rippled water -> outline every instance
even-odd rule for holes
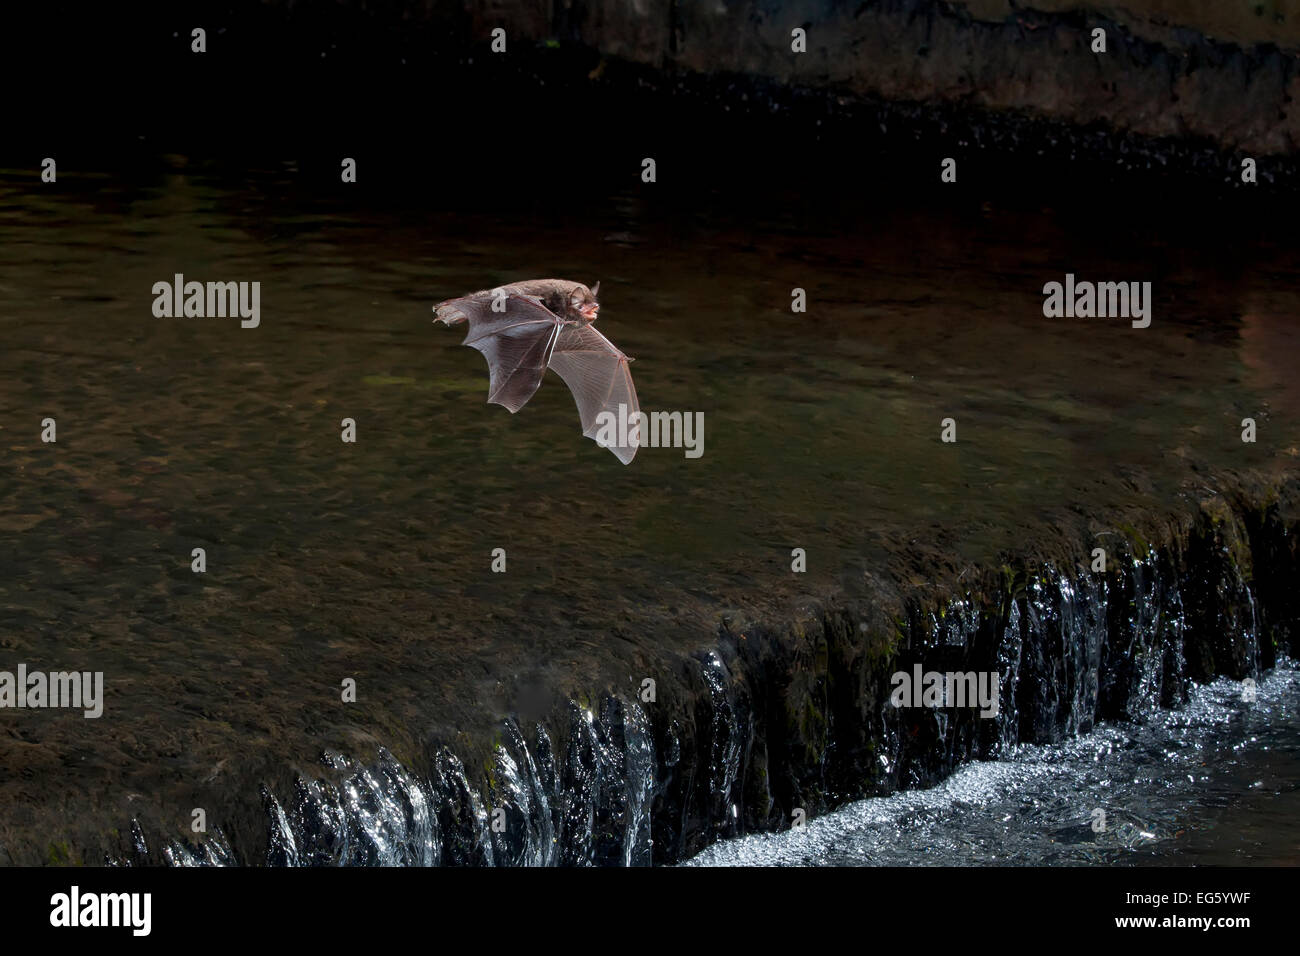
[[[1253,703],[1243,700],[1243,684],[1223,679],[1197,689],[1186,708],[1155,712],[1142,723],[1109,724],[1060,745],[1020,745],[1005,759],[969,764],[932,789],[863,800],[811,821],[801,830],[751,836],[714,845],[687,865],[831,865],[835,866],[1044,864],[1163,865],[1296,865],[1300,858],[1300,672],[1288,661],[1259,683]]]

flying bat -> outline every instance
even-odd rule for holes
[[[510,284],[442,302],[434,307],[435,319],[451,326],[467,321],[468,332],[463,344],[479,350],[487,360],[490,376],[488,402],[502,405],[515,414],[537,391],[547,368],[553,368],[567,384],[577,405],[584,435],[606,446],[625,464],[629,464],[637,452],[639,432],[635,427],[610,427],[609,422],[640,422],[639,406],[629,367],[631,360],[593,326],[599,307],[596,297],[599,287],[558,279],[539,279]]]

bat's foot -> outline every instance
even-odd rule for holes
[[[452,304],[444,302],[433,307],[433,311],[436,315],[434,321],[440,321],[449,326],[461,323],[467,320],[467,316],[459,308]]]

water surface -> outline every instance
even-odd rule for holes
[[[1,712],[0,761],[21,771],[0,777],[4,843],[82,836],[151,808],[181,830],[198,804],[214,819],[241,812],[275,768],[313,765],[322,748],[369,755],[381,744],[411,763],[424,740],[489,735],[503,712],[545,714],[555,696],[630,691],[672,655],[707,647],[725,613],[786,614],[874,572],[907,587],[928,582],[922,550],[964,568],[1128,511],[1157,515],[1191,497],[1216,493],[1216,474],[1293,471],[1297,456],[1296,323],[1300,277],[1286,251],[1247,237],[1225,250],[1219,237],[1104,210],[877,204],[807,205],[798,194],[671,204],[639,190],[505,208],[490,202],[365,202],[300,184],[294,162],[244,171],[172,155],[141,175],[61,167],[57,189],[13,169],[0,178],[0,594],[0,664],[105,671],[106,715],[94,723],[64,712]],[[602,330],[630,356],[643,409],[705,413],[704,457],[689,461],[679,449],[643,449],[629,468],[581,436],[572,399],[553,376],[518,416],[487,404],[484,360],[430,318],[433,302],[468,291],[547,274],[601,283]],[[1152,328],[1134,331],[1125,320],[1044,320],[1041,287],[1068,271],[1096,279],[1153,281],[1157,296]],[[236,319],[154,318],[152,286],[178,273],[199,281],[260,281],[261,326],[243,330]],[[340,706],[342,679],[358,680],[358,703]],[[1261,440],[1243,445],[1240,421],[1257,418]],[[958,444],[939,442],[941,419],[957,420]],[[808,573],[790,573],[793,547],[807,549]],[[508,551],[508,574],[490,573],[493,549]],[[57,419],[58,444],[39,441],[44,418]],[[357,444],[340,442],[341,419],[357,421]],[[791,313],[792,289],[807,290],[808,313]],[[190,572],[193,548],[207,550],[207,573]]]

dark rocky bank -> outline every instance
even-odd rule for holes
[[[887,178],[932,182],[939,155],[970,163],[962,177],[1017,191],[1037,183],[1123,182],[1212,192],[1240,190],[1242,159],[1256,159],[1259,191],[1294,194],[1300,125],[1300,17],[1283,3],[1224,4],[1144,0],[1115,8],[1048,0],[1026,5],[1000,0],[885,0],[859,3],[801,0],[772,9],[755,2],[710,5],[606,0],[501,4],[466,0],[460,3],[202,3],[180,10],[165,4],[142,6],[137,26],[102,11],[77,9],[71,33],[60,26],[74,15],[54,7],[16,17],[4,53],[16,77],[40,67],[61,109],[52,112],[41,99],[15,104],[14,122],[70,153],[160,149],[186,153],[275,148],[301,155],[322,147],[379,157],[420,142],[444,164],[507,169],[520,155],[456,157],[495,124],[530,130],[530,163],[557,164],[580,184],[610,169],[602,142],[668,155],[724,148],[750,116],[760,125],[748,142],[790,157],[812,149],[810,168],[825,171],[817,141],[851,153],[860,172],[867,155],[886,154],[900,162]],[[191,54],[188,33],[199,24],[212,35],[207,53]],[[791,29],[807,32],[807,53],[791,52]],[[507,53],[491,53],[491,32],[507,31]],[[1107,31],[1107,53],[1090,50],[1095,29]]]

